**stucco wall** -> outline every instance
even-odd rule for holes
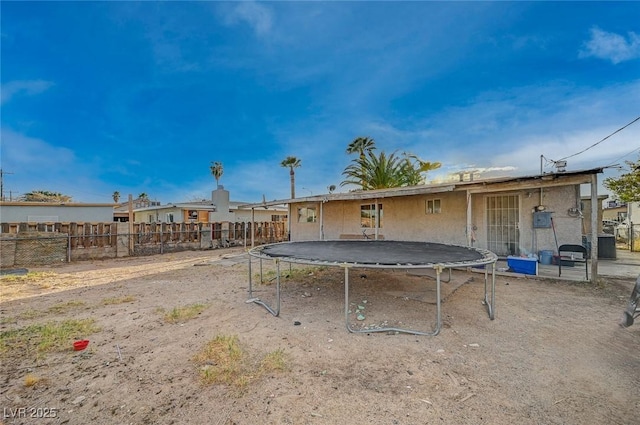
[[[386,198],[377,201],[383,205],[383,222],[378,234],[388,240],[429,241],[434,242],[467,245],[467,192],[458,191],[429,195],[420,195]],[[580,205],[579,191],[576,186],[546,188],[542,193],[542,203],[553,216],[558,244],[582,242],[582,221],[579,215],[569,215],[569,209]],[[520,253],[537,253],[541,250],[556,250],[556,243],[552,228],[533,229],[533,212],[535,207],[541,204],[540,191],[535,189],[496,193],[500,195],[518,195]],[[326,240],[339,239],[346,236],[361,237],[364,229],[360,227],[360,206],[375,201],[333,201],[322,204],[323,234]],[[292,204],[291,241],[320,240],[321,207],[319,203],[313,204]],[[472,194],[470,199],[471,205],[471,222],[475,239],[473,246],[487,249],[487,221],[486,210],[487,196],[496,194]],[[300,206],[316,206],[319,220],[314,223],[298,223],[297,210]],[[439,199],[441,204],[441,214],[426,214],[426,201]],[[374,229],[367,228],[366,233],[373,236]]]
[[[0,205],[0,218],[3,223],[34,222],[109,222],[113,221],[113,209],[112,205],[90,206],[61,205]]]

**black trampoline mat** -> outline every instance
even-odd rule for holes
[[[411,266],[460,263],[465,264],[484,264],[495,260],[490,252],[462,246],[428,242],[395,241],[383,240],[342,240],[340,241],[308,241],[279,243],[258,247],[260,254],[273,258],[280,258],[284,260],[335,263],[341,263],[365,265]]]

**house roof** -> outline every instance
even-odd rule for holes
[[[201,202],[179,203],[170,203],[163,205],[158,205],[138,208],[134,208],[134,212],[152,211],[176,208],[184,210],[199,210],[216,211],[216,205],[210,201],[203,201]],[[240,206],[247,204],[243,202],[231,201],[229,203],[229,209],[234,210],[241,209]],[[274,206],[268,209],[272,211],[285,211],[287,210],[281,207]]]
[[[115,205],[112,203],[89,203],[67,202],[43,202],[21,201],[0,201],[0,206],[12,206],[45,207],[112,207]]]
[[[599,167],[592,169],[554,173],[545,173],[537,175],[513,177],[500,177],[477,180],[441,183],[371,190],[358,190],[342,193],[331,193],[306,197],[276,200],[240,205],[240,208],[255,208],[296,203],[305,203],[353,200],[379,199],[393,197],[443,193],[455,191],[468,191],[472,193],[480,193],[484,192],[559,186],[589,183],[592,175],[602,173],[605,167]]]

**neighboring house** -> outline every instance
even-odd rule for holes
[[[216,209],[209,200],[207,204],[194,202],[188,203],[179,203],[145,207],[134,209],[133,212],[134,222],[139,223],[150,223],[154,222],[177,223],[200,222],[209,222],[208,214]]]
[[[603,215],[602,219],[605,220],[612,221],[620,223],[626,219],[628,215],[628,204],[621,202],[617,200],[613,200],[606,203],[603,211]]]
[[[238,207],[247,203],[229,201],[229,192],[220,186],[212,192],[212,199],[198,202],[174,203],[163,205],[144,206],[133,209],[134,222],[144,222],[148,223],[155,222],[175,223],[192,222],[252,222],[251,210],[242,209]],[[287,209],[283,207],[272,206],[255,211],[254,222],[287,221]]]
[[[581,199],[581,213],[583,218],[582,222],[583,228],[582,230],[583,234],[587,235],[591,233],[591,208],[590,197],[582,196]],[[600,207],[604,204],[603,203],[608,197],[608,195],[604,194],[602,195],[598,195],[598,205],[599,207],[598,216],[596,220],[597,224],[597,233],[600,234],[604,232],[604,223],[606,222],[604,210]]]
[[[415,241],[427,241],[478,247],[491,250],[500,256],[536,254],[542,250],[557,250],[557,244],[583,244],[583,227],[581,185],[597,186],[597,174],[602,173],[602,167],[575,172],[562,172],[520,177],[509,177],[433,184],[387,189],[330,194],[244,205],[257,211],[261,207],[279,204],[288,205],[290,212],[290,237],[292,241],[364,238]],[[597,194],[590,204],[601,210]]]
[[[113,217],[113,221],[118,222],[129,222],[129,201],[125,202],[119,203],[114,206]],[[147,198],[137,198],[131,200],[131,210],[152,207],[161,205],[160,201],[152,201]]]
[[[113,222],[113,204],[81,203],[23,202],[6,202],[2,201],[0,204],[0,221],[3,223],[56,223],[63,222],[67,223],[80,222]]]

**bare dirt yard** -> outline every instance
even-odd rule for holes
[[[599,285],[498,275],[495,321],[490,320],[483,304],[483,274],[456,270],[450,283],[442,283],[446,296],[442,305],[443,329],[438,336],[377,333],[350,334],[345,328],[343,269],[284,266],[281,314],[277,318],[248,300],[248,259],[243,250],[234,248],[139,258],[80,263],[34,269],[22,277],[2,276],[0,405],[3,424],[487,424],[637,424],[640,420],[640,323],[624,329],[618,323],[634,282],[629,280],[604,279]],[[431,330],[435,319],[434,280],[398,271],[352,270],[349,321],[356,327],[395,326]],[[258,261],[253,266],[256,295],[271,302],[274,298],[273,265],[264,263],[265,284],[257,284]],[[74,338],[90,340],[86,350],[73,351]]]

